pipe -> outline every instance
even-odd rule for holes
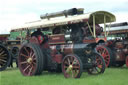
[[[48,14],[49,13],[41,15],[40,16],[41,19],[47,19],[45,18],[49,19],[55,17],[63,16],[67,17],[68,15],[72,15],[83,14],[83,10],[85,9],[81,8],[77,8],[79,9],[75,8],[73,8],[71,9],[62,11]]]

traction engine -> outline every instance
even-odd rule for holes
[[[52,14],[41,15],[41,20],[30,22],[20,27],[20,26],[13,29],[12,31],[21,31],[25,30],[29,32],[27,32],[26,40],[27,42],[22,44],[21,48],[19,52],[18,62],[19,68],[22,74],[26,76],[29,76],[38,75],[42,73],[42,71],[57,72],[63,72],[65,77],[68,78],[70,77],[75,78],[79,78],[81,75],[83,71],[87,71],[90,74],[99,74],[104,73],[105,69],[105,62],[103,58],[95,49],[96,46],[100,40],[105,38],[99,37],[100,33],[95,30],[98,30],[103,31],[101,30],[102,28],[98,25],[102,23],[107,23],[115,21],[115,16],[112,14],[108,12],[102,11],[98,11],[86,14],[83,14],[83,9],[79,9],[73,8],[74,9],[65,10],[61,12],[51,13]],[[43,35],[43,31],[52,31],[51,35],[44,34]]]
[[[111,27],[112,27],[110,32],[109,30],[109,36],[107,37],[111,39],[106,43],[106,46],[110,48],[112,54],[111,58],[112,57],[113,64],[112,65],[117,67],[121,67],[122,66],[126,63],[127,68],[128,66],[128,29],[127,31],[128,26],[127,22],[122,22],[124,23],[120,23],[112,24]],[[116,30],[117,29],[119,30]]]

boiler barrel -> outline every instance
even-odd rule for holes
[[[77,8],[79,9],[75,8],[73,8],[71,9],[62,11],[48,14],[49,13],[42,15],[40,15],[41,20],[42,19],[44,19],[48,18],[48,19],[53,17],[66,16],[70,15],[83,14],[83,10],[85,9],[81,8]]]
[[[76,54],[80,54],[84,55],[85,54],[85,50],[89,50],[87,49],[91,50],[90,49],[87,45],[89,44],[72,44],[63,46],[64,48],[63,47],[64,54],[69,54],[73,53]]]

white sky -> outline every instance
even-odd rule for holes
[[[90,12],[100,10],[108,11],[116,15],[116,22],[128,22],[128,0],[0,0],[0,34],[2,34],[9,33],[10,29],[15,26],[18,25],[22,24],[26,22],[38,20],[40,19],[40,15],[42,14],[54,12],[61,11],[66,9],[75,8],[73,7],[84,8],[85,10],[85,12]]]

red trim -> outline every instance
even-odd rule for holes
[[[107,40],[107,38],[105,37],[103,38],[98,38],[94,39],[96,40],[96,44],[97,43],[102,40],[102,41],[106,42]]]
[[[94,39],[92,40],[83,40],[83,43],[96,43],[96,40]]]

